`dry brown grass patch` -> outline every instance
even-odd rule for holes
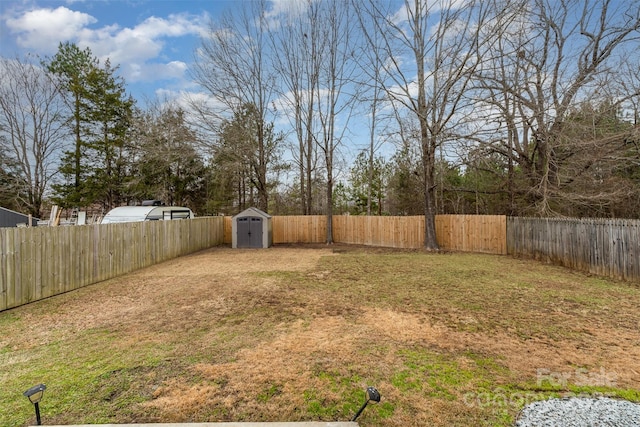
[[[23,408],[21,388],[35,381],[46,382],[52,391],[47,396],[46,414],[58,423],[347,420],[360,405],[365,385],[376,385],[381,392],[384,402],[366,411],[360,421],[362,426],[395,426],[508,425],[519,408],[469,406],[464,399],[470,393],[536,388],[536,371],[540,368],[562,373],[581,368],[596,372],[601,368],[616,375],[616,389],[640,389],[640,337],[640,293],[632,285],[591,278],[567,270],[511,258],[464,254],[435,254],[341,246],[300,247],[294,245],[263,250],[235,250],[217,247],[38,303],[1,313],[0,355],[6,368],[1,379],[18,397],[0,398],[0,405],[15,414],[6,425],[19,427],[30,415],[31,407]],[[544,398],[549,390],[533,390]]]

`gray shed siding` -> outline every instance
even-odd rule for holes
[[[15,227],[19,224],[27,224],[29,220],[29,216],[4,208],[0,207],[0,227]],[[36,226],[38,219],[36,218],[32,218],[31,226]]]

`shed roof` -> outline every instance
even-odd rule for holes
[[[14,214],[19,215],[26,217],[28,217],[28,214],[24,214],[20,212],[15,211],[7,208],[1,207],[0,206],[0,211],[4,211],[5,212]]]
[[[251,208],[246,209],[243,211],[232,217],[232,219],[239,217],[257,216],[262,217],[266,219],[270,219],[271,217],[272,216],[268,214],[259,209],[254,207],[249,207]]]

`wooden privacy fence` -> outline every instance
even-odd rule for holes
[[[272,216],[273,236],[273,244],[284,243],[319,243],[326,242],[326,216]]]
[[[30,302],[69,291],[186,254],[223,243],[223,217],[207,217],[190,220],[157,221],[96,225],[60,227],[0,228],[0,311]]]
[[[507,225],[506,216],[500,215],[437,215],[435,223],[437,240],[441,248],[448,250],[497,254],[507,254],[507,245],[506,241]]]
[[[424,216],[391,217],[377,216],[334,216],[333,221],[333,233],[334,241],[342,243],[401,248],[418,248],[424,245]]]
[[[400,248],[421,248],[424,243],[424,216],[351,216],[335,215],[333,219],[333,238],[335,243],[341,243]],[[437,240],[442,249],[449,250],[492,253],[497,254],[506,254],[506,217],[498,215],[436,215],[436,230]],[[326,243],[326,216],[273,216],[272,220],[274,244],[285,243]],[[225,243],[231,243],[231,217],[225,217]]]
[[[516,218],[518,217],[509,217],[507,229],[508,255],[522,256],[544,260],[571,268],[605,276],[634,281],[640,280],[640,220],[598,219]]]
[[[231,241],[231,217],[207,217],[180,221],[159,221],[64,227],[0,228],[0,311],[79,288],[176,257]],[[640,281],[640,220],[508,218],[503,216],[464,215],[437,215],[436,220],[436,236],[441,249],[522,256],[545,260],[576,269],[627,280]],[[333,216],[333,241],[340,243],[402,248],[419,248],[423,246],[424,232],[424,217]],[[326,216],[273,216],[273,243],[321,243],[326,241]]]

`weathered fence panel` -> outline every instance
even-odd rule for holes
[[[569,219],[547,218],[525,218],[509,217],[507,224],[507,251],[509,255],[529,257],[600,275],[621,279],[635,281],[640,280],[640,220],[606,219]]]
[[[0,228],[0,311],[37,300],[76,289],[173,258],[223,243],[223,217],[207,217],[177,221],[154,221],[114,224],[60,227]]]

